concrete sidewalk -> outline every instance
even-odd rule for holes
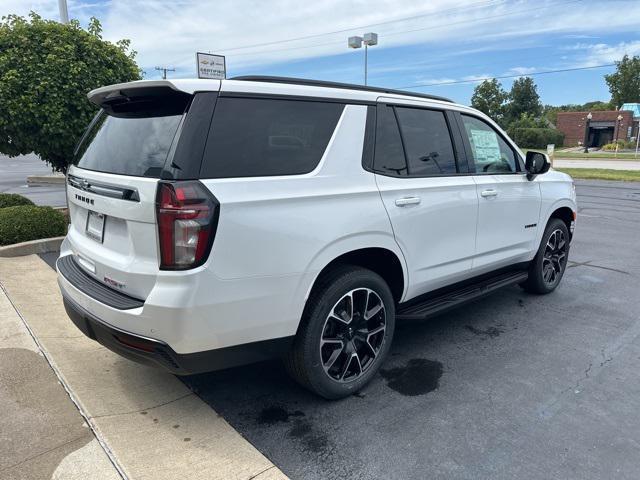
[[[0,478],[7,480],[14,479],[45,479],[66,480],[91,478],[109,480],[122,480],[120,476],[44,357],[15,309],[4,292],[0,289],[0,412]]]
[[[181,382],[172,375],[133,363],[118,356],[82,335],[66,316],[57,284],[55,272],[36,255],[15,258],[0,258],[0,283],[15,307],[36,337],[54,369],[123,476],[130,479],[218,479],[258,480],[286,478],[284,474]],[[30,447],[32,440],[26,440],[26,448]]]

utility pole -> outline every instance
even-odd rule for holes
[[[175,72],[175,68],[163,67],[155,67],[155,70],[164,72],[163,73],[161,78],[166,79],[167,77],[167,72]]]
[[[68,24],[69,22],[67,4],[66,0],[58,0],[59,8],[60,22],[64,24]]]

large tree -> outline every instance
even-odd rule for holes
[[[612,98],[611,103],[618,108],[624,103],[635,103],[640,102],[640,57],[634,55],[631,59],[628,55],[624,55],[621,61],[616,62],[616,72],[605,76],[605,80],[608,85]]]
[[[542,114],[542,105],[539,96],[537,92],[537,88],[532,78],[528,77],[522,77],[515,80],[509,94],[509,102],[507,112],[509,123],[517,120],[521,118],[523,114],[536,118]]]
[[[101,36],[101,25],[97,19],[92,18],[87,30],[82,29],[78,21],[73,20],[67,25],[43,19],[32,11],[28,19],[14,15],[4,16],[0,22],[0,152],[12,156],[34,152],[58,170],[65,171],[72,157],[74,148],[97,108],[88,102],[86,95],[89,90],[105,85],[139,79],[141,72],[134,60],[135,52],[130,50],[130,40],[123,40],[113,43],[103,40]]]
[[[471,99],[471,106],[481,111],[500,124],[504,123],[505,103],[508,96],[497,79],[490,80],[485,80],[475,87],[473,95]]]

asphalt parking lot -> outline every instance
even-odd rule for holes
[[[280,363],[276,361],[182,379],[193,390],[292,479],[445,478],[566,478],[587,479],[620,478],[637,479],[640,468],[640,312],[640,183],[578,182],[579,218],[566,275],[557,292],[543,297],[528,295],[516,287],[505,289],[486,298],[426,322],[398,324],[391,357],[375,380],[359,394],[339,402],[326,402],[298,387],[287,376]]]
[[[391,355],[378,376],[364,391],[342,401],[330,402],[315,397],[291,381],[278,360],[204,375],[181,378],[183,382],[292,479],[372,478],[535,479],[637,479],[640,466],[640,300],[638,282],[640,275],[640,183],[578,181],[579,218],[567,272],[559,289],[549,296],[532,296],[515,287],[504,289],[488,297],[425,322],[399,323]],[[46,255],[42,257],[52,266],[56,255]]]
[[[57,207],[66,206],[65,189],[64,184],[48,185],[28,185],[26,180],[29,175],[48,175],[52,173],[51,168],[37,156],[32,154],[11,158],[4,155],[0,155],[0,193],[13,193],[25,196],[33,201],[36,205],[45,205]]]

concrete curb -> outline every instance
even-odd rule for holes
[[[59,251],[61,244],[65,237],[61,236],[62,237],[56,237],[44,239],[34,240],[6,246],[0,246],[0,257],[15,257],[35,254],[39,254]]]
[[[69,395],[95,434],[104,451],[125,480],[172,480],[176,478],[188,478],[194,480],[287,480],[286,476],[270,461],[230,426],[227,422],[175,377],[164,372],[131,362],[113,353],[81,334],[67,317],[57,283],[57,274],[36,255],[23,257],[0,259],[0,284]]]
[[[65,175],[59,174],[53,174],[51,175],[33,175],[27,177],[27,184],[32,185],[37,185],[60,184],[64,184],[66,179]]]

